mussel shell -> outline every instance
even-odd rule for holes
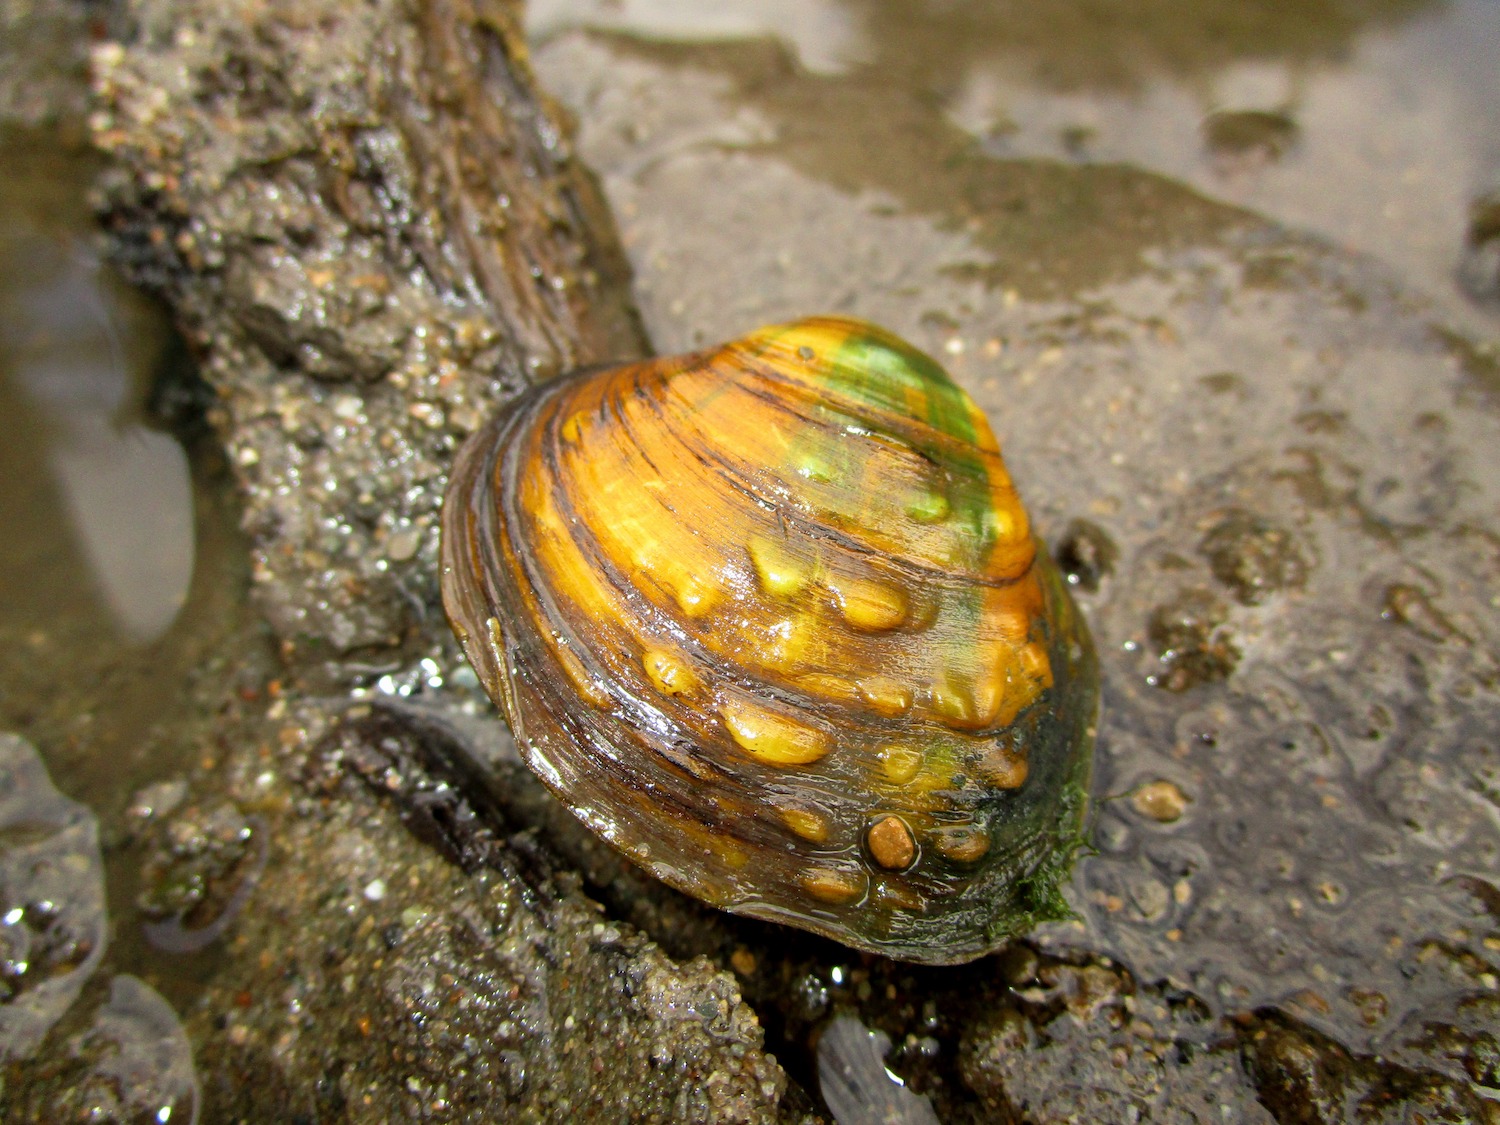
[[[670,885],[727,910],[799,926],[862,949],[929,964],[967,961],[1066,909],[1059,891],[1080,841],[1091,759],[1098,676],[1086,631],[1051,560],[1032,535],[984,416],[933,360],[880,329],[851,319],[817,318],[765,329],[703,353],[578,373],[537,387],[508,406],[463,447],[443,509],[443,596],[450,621],[489,694],[502,704],[528,765],[592,829]]]

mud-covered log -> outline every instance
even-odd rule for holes
[[[495,0],[419,0],[413,3],[220,5],[144,0],[127,11],[129,33],[94,50],[94,139],[117,162],[100,201],[115,256],[133,278],[167,297],[216,397],[210,418],[229,451],[245,500],[260,603],[284,642],[317,642],[340,653],[393,645],[434,607],[435,514],[451,452],[492,405],[536,376],[642,349],[628,301],[623,261],[588,178],[572,160],[558,116],[533,87],[514,6]]]

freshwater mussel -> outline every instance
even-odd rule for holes
[[[800,926],[861,949],[928,964],[965,962],[1066,909],[1059,889],[1080,843],[1092,749],[1097,679],[1089,639],[1054,565],[1032,534],[983,413],[933,360],[882,329],[844,318],[816,318],[768,328],[705,352],[581,372],[534,388],[500,412],[462,448],[444,505],[442,586],[448,617],[485,687],[503,707],[528,765],[592,829],[668,884],[726,910]]]

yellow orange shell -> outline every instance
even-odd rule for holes
[[[1096,685],[1089,642],[1052,564],[1033,537],[985,417],[932,359],[874,326],[838,317],[771,327],[706,352],[586,372],[538,387],[506,409],[462,449],[445,502],[442,583],[447,614],[489,693],[502,703],[527,763],[593,829],[671,885],[726,909],[795,924],[861,948],[933,964],[967,960],[1063,909],[1058,889],[1078,844],[1090,759]]]

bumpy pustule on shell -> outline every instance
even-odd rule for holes
[[[803,927],[858,948],[930,964],[966,961],[1065,909],[1059,891],[1079,842],[1091,756],[1096,680],[1089,640],[1052,563],[1033,537],[984,415],[934,361],[889,333],[853,319],[817,318],[764,329],[712,351],[579,373],[538,387],[507,408],[462,449],[445,502],[442,586],[449,618],[486,688],[503,706],[527,763],[587,825],[669,884],[722,908]]]

